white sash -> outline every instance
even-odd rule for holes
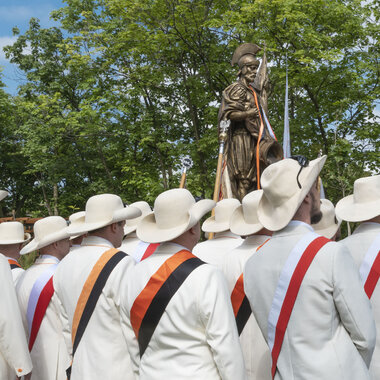
[[[150,243],[142,242],[144,241],[139,241],[139,242],[133,253],[133,256],[136,261],[136,262],[140,262],[144,254]]]
[[[268,344],[271,352],[274,345],[277,323],[290,282],[295,269],[299,261],[306,249],[314,239],[321,236],[314,232],[309,232],[300,239],[290,253],[281,272],[272,303],[268,319]]]
[[[374,262],[379,252],[380,248],[380,234],[378,235],[377,235],[366,253],[359,269],[360,277],[363,285],[363,287],[366,282]]]
[[[37,304],[41,293],[47,283],[55,272],[58,265],[58,263],[49,265],[47,269],[40,275],[34,284],[28,300],[27,315],[28,326],[29,336],[30,336],[33,320]]]

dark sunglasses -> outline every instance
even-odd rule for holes
[[[301,167],[297,175],[297,183],[300,189],[302,188],[302,187],[299,181],[299,176],[303,168],[308,166],[309,165],[309,161],[305,156],[301,155],[294,155],[290,157],[290,158],[297,161]]]

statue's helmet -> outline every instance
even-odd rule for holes
[[[254,65],[259,66],[260,62],[256,57],[256,53],[262,49],[255,44],[249,43],[244,43],[237,48],[234,53],[231,62],[232,66],[238,63],[239,69],[238,75],[240,75],[243,68],[248,65]]]

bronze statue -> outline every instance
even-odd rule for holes
[[[266,61],[265,54],[258,74],[260,62],[256,57],[257,52],[261,50],[256,44],[246,43],[236,49],[231,62],[232,66],[237,63],[239,67],[238,80],[224,90],[218,117],[218,125],[223,120],[231,120],[226,146],[225,156],[230,187],[233,197],[241,200],[248,193],[260,187],[260,175],[264,169],[272,163],[282,159],[283,155],[281,146],[276,140],[267,118],[267,87],[268,83]]]

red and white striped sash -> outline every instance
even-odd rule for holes
[[[148,243],[141,241],[140,241],[137,246],[133,255],[133,256],[137,262],[143,261],[143,260],[147,258],[154,253],[160,244],[158,243]]]
[[[303,279],[311,263],[318,252],[329,240],[319,235],[314,232],[310,232],[302,237],[290,253],[281,272],[272,303],[268,319],[268,343],[272,357],[272,377],[274,378],[277,366],[277,362],[281,349],[287,326]]]
[[[53,275],[57,267],[58,263],[49,266],[40,276],[33,285],[31,293],[29,297],[27,311],[27,317],[29,333],[29,351],[31,351],[35,342],[38,333],[47,308],[54,293],[53,282]]]
[[[380,233],[374,240],[370,246],[364,257],[363,261],[359,269],[360,276],[366,293],[369,299],[370,299],[376,286],[380,276]]]

